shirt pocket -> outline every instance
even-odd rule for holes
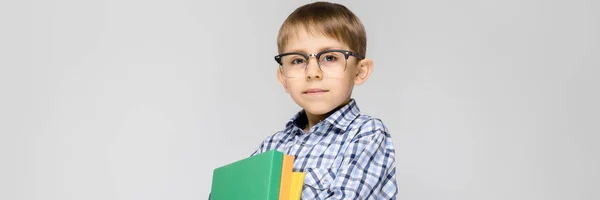
[[[304,184],[307,186],[316,190],[327,190],[333,181],[335,177],[335,175],[334,171],[330,168],[309,168],[305,170],[305,177]]]

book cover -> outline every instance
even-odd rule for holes
[[[302,194],[302,190],[304,183],[305,174],[302,172],[293,172],[292,174],[292,178],[290,190],[290,196],[289,200],[300,200],[301,194]]]
[[[246,158],[224,166],[217,168],[213,171],[213,175],[210,200],[278,200],[280,185],[283,160],[284,154],[281,152],[272,150]]]
[[[279,200],[289,200],[291,182],[292,180],[292,173],[294,161],[294,156],[288,155],[284,155],[284,157],[282,167],[282,174],[280,184]]]

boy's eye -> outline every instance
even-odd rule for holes
[[[336,58],[335,57],[331,55],[326,55],[328,56],[325,56],[324,60],[327,61],[334,61]]]
[[[298,64],[303,64],[305,62],[304,59],[296,58],[297,59],[293,59],[291,62],[291,64],[297,65]]]
[[[339,55],[336,55],[337,52],[332,52],[334,53],[328,53],[321,56],[321,61],[324,62],[335,62],[339,59]]]

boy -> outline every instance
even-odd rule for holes
[[[364,57],[366,52],[366,33],[360,20],[348,9],[344,5],[322,2],[316,2],[297,8],[285,21],[280,29],[277,41],[279,54],[275,58],[278,64],[277,75],[279,81],[295,103],[304,108],[288,121],[284,129],[266,138],[252,156],[273,149],[295,156],[294,171],[305,172],[305,182],[302,193],[302,199],[395,199],[398,192],[395,177],[395,152],[390,135],[381,120],[360,113],[357,103],[351,96],[353,86],[361,84],[366,81],[372,71],[373,63],[371,59]]]

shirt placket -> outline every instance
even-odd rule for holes
[[[298,132],[298,131],[302,131],[297,128],[293,128],[292,132],[293,132],[294,137],[292,137],[291,141],[286,142],[286,150],[287,150],[286,154],[291,155],[298,155],[299,152],[298,151],[301,144],[301,142],[300,142],[304,135],[303,134]]]

